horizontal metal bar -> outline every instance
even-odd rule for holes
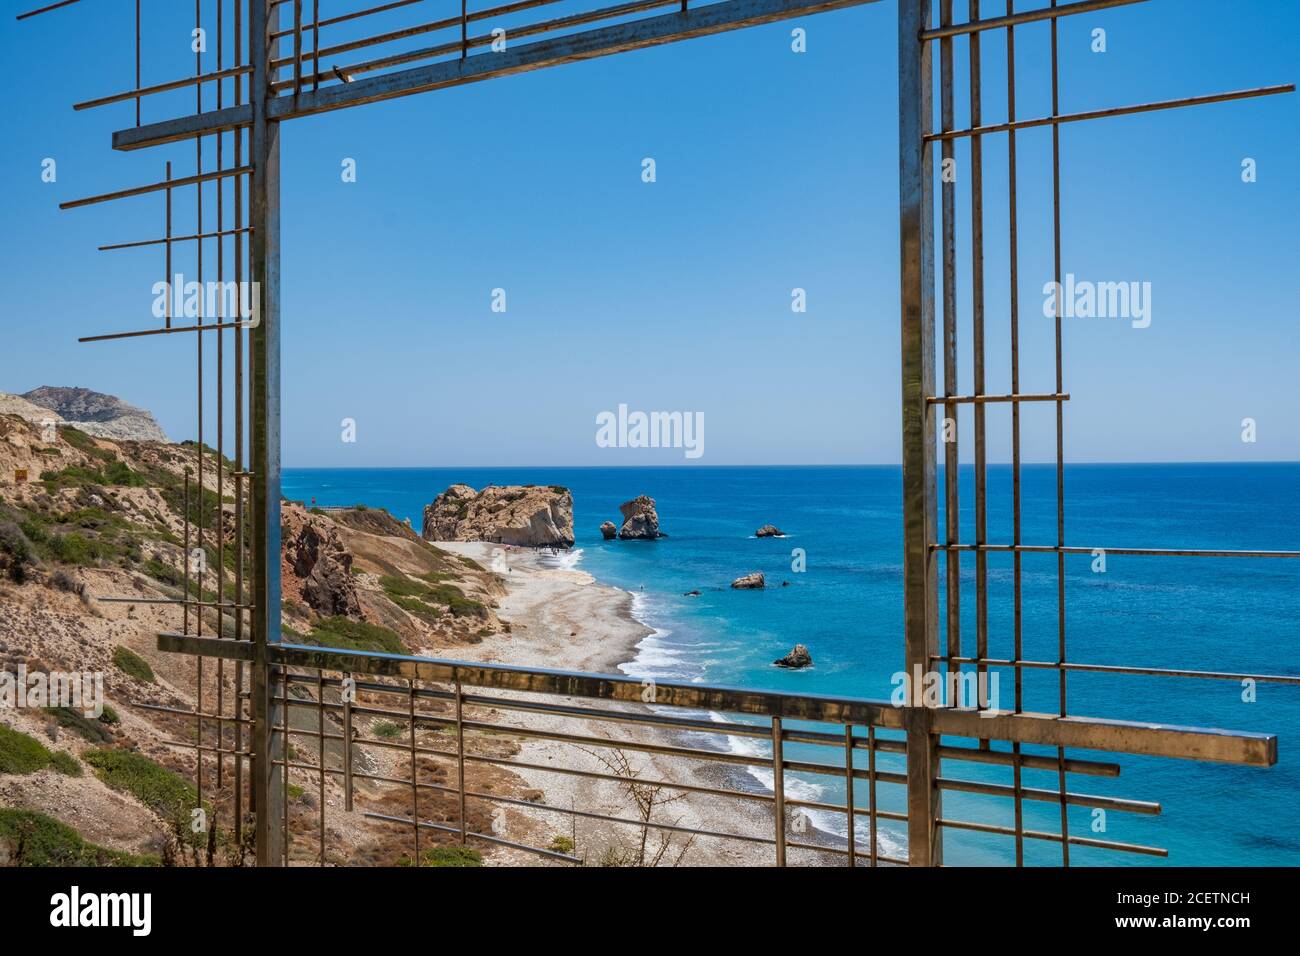
[[[21,20],[74,4],[80,2],[80,0],[57,0],[59,1],[40,8],[16,15],[16,19]]]
[[[940,777],[936,784],[943,790],[1012,798],[1016,798],[1054,803],[1060,803],[1063,799],[1066,804],[1078,806],[1097,807],[1118,812],[1125,812],[1147,815],[1159,815],[1161,811],[1160,803],[1099,795],[1077,793],[1068,791],[1063,794],[1056,790],[1010,786],[1006,785]]]
[[[998,825],[940,818],[936,822],[937,826],[971,831],[1055,842],[1061,842],[1061,834],[1032,830],[1017,829]],[[1124,852],[1161,857],[1168,857],[1168,850],[1157,847],[1074,836],[1068,836],[1068,842],[1072,845],[1086,846],[1120,852]]]
[[[1120,674],[1143,676],[1161,676],[1238,681],[1253,680],[1258,682],[1300,685],[1300,676],[1288,675],[1201,671],[1188,669],[1092,664],[1072,662],[1000,659],[955,656],[950,659],[944,655],[932,655],[933,661],[945,661],[957,665],[966,664],[999,667],[1011,667]]]
[[[133,703],[129,706],[135,708],[171,714],[188,718],[196,718],[201,720],[218,721],[241,724],[251,724],[252,720],[232,715],[200,713],[191,710],[145,703]]]
[[[98,251],[107,251],[161,245],[180,242],[201,240],[248,233],[253,232],[253,226],[240,227],[240,228],[178,236],[166,237],[154,239],[111,244],[98,247]]]
[[[1079,2],[1069,3],[1054,7],[1048,7],[1005,16],[983,19],[926,30],[921,33],[920,38],[925,41],[1014,26],[1022,24],[1140,3],[1147,0],[1079,0]]]
[[[1283,84],[1249,89],[1121,107],[1116,107],[1016,121],[1005,123],[927,134],[923,139],[927,142],[931,142],[1070,123],[1088,120],[1239,100],[1294,92],[1295,84]]]
[[[225,323],[215,322],[205,325],[177,326],[117,333],[110,333],[98,335],[81,337],[76,341],[83,343],[133,338],[156,335],[167,335],[184,333],[222,331],[231,329],[256,327],[253,319]]]
[[[1031,744],[1272,767],[1277,761],[1276,735],[1087,717],[931,708],[932,733],[983,740],[995,739]],[[462,684],[537,693],[642,703],[643,686],[639,680],[605,675],[334,649],[279,643],[267,648],[271,664],[448,683],[459,680]],[[656,685],[655,705],[901,729],[914,707],[896,707],[886,702],[815,695],[797,695],[736,688],[666,682]],[[159,650],[246,660],[251,659],[251,643],[163,632],[157,638]],[[619,741],[549,733],[549,738],[607,746],[623,746]],[[475,727],[534,737],[539,731],[476,722]],[[681,748],[659,748],[655,745],[636,744],[635,749],[674,754]],[[725,762],[734,754],[691,753],[694,757]]]
[[[1050,714],[977,711],[953,708],[933,708],[930,715],[933,733],[985,740],[998,739],[1030,744],[1228,763],[1264,767],[1277,764],[1277,735],[1237,731]]]
[[[515,46],[505,51],[442,62],[269,100],[267,110],[269,119],[279,121],[604,56],[821,12],[872,3],[877,0],[728,0],[683,12],[675,12]],[[245,105],[118,131],[113,134],[113,148],[127,151],[251,125],[252,107]]]
[[[385,12],[411,5],[423,0],[392,0],[392,2],[369,8],[316,21],[304,22],[302,27],[304,31],[316,28],[320,28]],[[291,29],[270,32],[270,38],[277,39],[293,35],[295,31]]]
[[[114,192],[60,203],[59,208],[65,210],[182,187],[200,184],[211,181],[252,173],[253,166],[242,166],[231,169],[212,171],[178,179],[170,179]]]
[[[74,104],[73,109],[78,111],[95,108],[119,102],[132,101],[142,97],[184,88],[209,82],[214,82],[251,73],[252,66],[239,66],[211,73],[180,78],[170,81],[106,96]]]
[[[1179,557],[1247,558],[1275,559],[1300,558],[1300,551],[1203,549],[1174,549],[1086,546],[1020,545],[992,544],[966,544],[937,542],[930,545],[930,551],[969,551],[1019,553],[1058,553],[1095,555],[1098,550],[1108,555]]]
[[[1068,401],[1071,396],[1067,393],[1038,393],[1030,394],[930,396],[926,398],[927,403],[933,405],[960,404],[979,404],[1029,402],[1059,402]]]
[[[145,604],[184,605],[192,607],[219,608],[226,610],[253,610],[253,605],[218,602],[206,602],[193,600],[162,598],[143,598],[115,596],[95,597],[95,601],[110,603]]]

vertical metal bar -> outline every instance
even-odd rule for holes
[[[283,853],[283,866],[288,867],[290,862],[291,836],[289,801],[290,775],[289,767],[291,752],[289,729],[289,673],[287,668],[279,668],[278,672],[281,686],[280,694],[281,744],[280,754],[281,780],[280,806],[282,811]]]
[[[319,66],[319,25],[320,21],[319,10],[319,0],[313,0],[313,59],[312,86],[313,92],[319,88],[320,71]]]
[[[1062,279],[1060,147],[1060,124],[1052,124],[1054,270],[1055,274],[1055,372],[1056,394],[1063,394],[1062,321],[1061,283]],[[1066,617],[1064,531],[1063,422],[1063,403],[1058,399],[1055,403],[1056,423],[1056,513],[1057,535],[1058,659],[1063,664],[1066,659]],[[1057,754],[1060,809],[1062,860],[1064,866],[1069,866],[1068,810],[1066,796],[1065,749],[1058,746]],[[1050,25],[1052,85],[1052,116],[1059,115],[1058,17],[1053,17]],[[1059,714],[1064,718],[1067,709],[1066,692],[1067,670],[1061,666],[1058,671]],[[1057,0],[1051,0],[1051,8],[1057,7]]]
[[[216,612],[217,617],[216,638],[224,638],[224,612],[221,606],[224,601],[225,568],[224,481],[224,342],[227,334],[220,330],[216,338],[216,453],[215,457],[217,497],[216,549],[217,553]],[[224,702],[225,662],[221,657],[217,662],[217,787],[223,787],[225,762],[223,752],[225,728],[222,718]],[[217,274],[218,288],[224,288],[224,248],[224,182],[219,178],[215,183],[217,232]],[[218,73],[222,70],[224,63],[223,36],[224,31],[223,0],[218,0],[216,13],[217,29],[216,53]],[[216,171],[224,170],[224,132],[216,135]],[[225,295],[219,297],[217,323],[224,324],[226,318]],[[219,111],[223,105],[223,82],[216,83],[216,107]]]
[[[971,167],[972,324],[973,374],[973,395],[985,394],[984,278],[982,155],[982,137],[975,134],[970,143]],[[984,402],[976,402],[973,409],[975,437],[974,452],[975,536],[977,547],[987,545],[986,410]],[[988,656],[987,552],[978,549],[975,554],[976,572],[976,618],[977,658],[981,661]],[[978,127],[982,122],[982,89],[981,36],[977,31],[969,37],[969,81],[971,126]],[[989,707],[986,687],[987,668],[981,662],[977,666],[977,685],[980,708]],[[980,19],[980,0],[969,0],[968,16],[971,22]],[[988,740],[980,740],[981,749],[990,747]]]
[[[854,801],[854,793],[855,779],[853,774],[854,766],[854,747],[853,730],[851,725],[845,725],[845,762],[847,837],[848,867],[856,867],[856,835],[855,831],[856,817]]]
[[[943,363],[944,395],[958,395],[956,288],[956,202],[955,141],[942,140],[941,211],[943,299]],[[960,519],[958,475],[957,407],[953,402],[944,405],[945,420],[943,429],[945,541],[951,546],[960,539]],[[945,620],[947,636],[947,669],[950,674],[961,671],[961,665],[952,662],[961,656],[960,603],[960,552],[950,547],[945,553]],[[954,63],[952,38],[946,37],[940,40],[940,99],[941,127],[944,132],[954,130]],[[940,0],[940,26],[950,26],[953,21],[953,0]],[[950,706],[957,706],[960,683],[951,680]]]
[[[409,719],[410,723],[409,736],[410,761],[412,796],[412,819],[414,843],[413,866],[418,868],[420,864],[420,829],[418,776],[416,742],[415,691],[413,679],[408,684]]]
[[[467,839],[466,796],[465,773],[465,748],[463,718],[463,698],[461,682],[458,675],[455,684],[455,712],[457,735],[458,810],[458,814],[461,844],[466,845]]]
[[[249,0],[250,58],[253,70],[250,92],[252,111],[250,155],[250,279],[254,284],[257,311],[250,337],[250,385],[253,546],[253,624],[255,643],[252,669],[254,784],[257,794],[257,865],[276,865],[285,836],[273,810],[282,797],[273,767],[277,755],[274,734],[273,676],[266,646],[280,641],[281,594],[280,589],[280,268],[279,125],[267,118],[267,100],[271,94],[267,59],[278,55],[278,42],[271,37],[274,26],[266,0]]]
[[[140,0],[136,0],[135,5],[135,85],[137,92],[141,87],[141,7]],[[135,101],[136,127],[141,126],[141,97],[137,94]]]
[[[353,688],[345,688],[343,704],[343,765],[345,810],[350,813],[353,809],[353,752],[352,748],[353,726]],[[344,675],[344,684],[353,676],[348,673]]]
[[[913,686],[918,684],[937,650],[937,578],[929,544],[937,539],[934,417],[926,399],[934,393],[935,363],[934,339],[933,154],[923,139],[934,126],[930,45],[919,40],[921,31],[930,24],[931,0],[899,0],[899,18],[901,363],[903,479],[905,664]],[[941,836],[937,827],[941,803],[937,784],[939,767],[937,739],[931,732],[930,713],[921,705],[919,686],[914,686],[906,709],[909,859],[913,865],[939,865],[942,861]]]
[[[785,802],[784,783],[783,735],[781,717],[773,716],[771,721],[773,781],[774,799],[774,820],[776,863],[778,867],[786,866]]]
[[[236,603],[245,605],[244,570],[244,520],[246,487],[242,476],[244,459],[244,411],[243,407],[244,333],[242,326],[234,329],[234,457],[236,510],[235,515],[235,583]],[[244,272],[243,221],[243,176],[235,176],[233,186],[234,210],[234,276],[242,305]],[[242,843],[243,817],[243,756],[236,756],[234,771],[235,840],[237,844]],[[233,59],[236,67],[243,63],[242,0],[233,0],[235,50]],[[245,713],[243,698],[245,664],[235,661],[235,713],[242,717]],[[237,127],[233,132],[234,160],[236,166],[243,165],[243,130]],[[243,640],[244,611],[236,609],[234,617],[234,639]],[[235,105],[243,105],[242,76],[236,75],[233,80]],[[235,723],[236,751],[244,751],[244,724]]]
[[[172,303],[175,293],[173,285],[172,264],[172,190],[169,186],[165,191],[165,280],[168,293],[165,308],[165,327],[170,328],[172,323]],[[166,164],[166,178],[169,182],[172,177],[172,165],[169,160]]]
[[[317,669],[318,752],[319,774],[318,785],[319,819],[319,866],[325,866],[326,846],[326,814],[325,790],[326,772],[326,746],[323,696],[324,692],[323,671]]]
[[[197,475],[196,546],[205,559],[197,568],[197,604],[195,612],[196,635],[202,636],[204,587],[206,555],[204,548],[204,489],[203,450],[204,446],[203,391],[203,334],[196,335]],[[204,659],[201,655],[196,658],[196,678],[198,710],[203,710]],[[196,187],[196,232],[200,237],[203,232],[203,183],[197,182]],[[196,780],[197,794],[201,805],[204,793],[203,766],[203,753],[201,748],[197,751]],[[203,289],[203,239],[195,240],[197,264],[197,283]],[[202,149],[203,137],[198,135],[195,139],[196,157],[196,175],[203,172]],[[196,115],[202,114],[202,83],[196,83]],[[200,295],[197,324],[203,326],[205,296]],[[195,28],[201,27],[201,0],[195,0]],[[201,52],[195,52],[196,77],[202,75]],[[199,743],[202,744],[202,718],[199,718]]]
[[[1023,652],[1022,552],[1018,549],[1022,542],[1021,499],[1021,458],[1020,403],[1013,401],[1011,405],[1012,426],[1013,504],[1013,542],[1016,547],[1013,553],[1013,643],[1014,710],[1020,712],[1023,706],[1023,670],[1020,664]],[[1019,394],[1019,333],[1017,157],[1015,128],[1008,130],[1010,332],[1011,354],[1011,393]],[[1021,747],[1019,742],[1012,742],[1016,866],[1023,866],[1024,856]],[[1014,26],[1007,27],[1008,122],[1014,122],[1016,115],[1015,49]],[[1014,0],[1006,0],[1007,16],[1014,14]]]
[[[293,0],[294,6],[294,95],[298,96],[302,90],[302,61],[303,57],[302,44],[302,0]]]
[[[461,0],[461,60],[465,59],[468,51],[467,28],[467,0]]]
[[[869,756],[868,777],[869,820],[870,824],[870,865],[875,868],[878,864],[877,807],[876,786],[876,733],[874,725],[868,727],[868,752]]]
[[[183,491],[183,585],[184,589],[183,600],[183,633],[189,634],[190,584],[190,568],[191,564],[189,508],[190,496],[190,483],[191,469],[186,465],[184,476]]]

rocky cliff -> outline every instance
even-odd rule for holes
[[[480,491],[463,484],[455,484],[439,495],[424,509],[423,538],[429,541],[485,541],[536,547],[550,546],[569,547],[574,543],[572,493],[566,488],[555,486],[489,486]]]
[[[83,388],[42,386],[17,397],[29,403],[52,412],[64,421],[93,436],[121,440],[167,442],[167,437],[150,412],[131,405],[116,397]]]

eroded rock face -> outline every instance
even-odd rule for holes
[[[761,572],[754,572],[742,576],[736,579],[731,583],[731,587],[735,589],[761,589],[765,588],[765,575]]]
[[[652,540],[662,536],[659,530],[659,519],[656,511],[654,499],[641,495],[619,506],[624,522],[618,533],[619,539],[633,539]]]
[[[358,617],[361,612],[354,579],[351,572],[352,556],[345,547],[336,529],[329,520],[312,515],[300,507],[288,506],[282,511],[282,573],[286,594],[300,593],[303,601],[320,614],[327,616],[340,615]]]
[[[610,540],[616,538],[618,531],[618,527],[611,521],[605,521],[600,527],[600,532],[605,540]]]
[[[805,645],[797,644],[785,656],[774,661],[775,666],[794,669],[799,669],[811,666],[813,662],[810,653]]]
[[[760,528],[755,532],[755,536],[759,538],[770,537],[785,537],[785,533],[769,523]]]
[[[18,397],[34,405],[54,412],[56,416],[89,435],[111,439],[167,442],[168,438],[149,411],[133,406],[114,396],[79,388],[42,386]]]
[[[532,547],[570,547],[574,544],[572,494],[568,489],[558,486],[490,486],[479,492],[463,483],[451,486],[425,508],[422,534],[426,541],[484,541]]]

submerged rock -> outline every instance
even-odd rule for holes
[[[530,547],[570,547],[574,544],[572,495],[569,489],[558,486],[490,486],[479,492],[463,483],[451,486],[424,509],[422,537],[430,541],[484,541]]]
[[[605,540],[609,540],[613,539],[617,536],[618,530],[617,526],[611,521],[606,520],[600,527],[600,532]]]
[[[773,537],[785,537],[785,533],[769,523],[759,528],[755,533],[756,538]]]
[[[794,669],[799,669],[811,666],[813,662],[810,653],[805,645],[797,643],[787,655],[774,661],[775,666]]]
[[[659,520],[653,499],[645,495],[641,495],[619,506],[624,522],[618,533],[619,539],[629,539],[652,540],[663,536],[659,530]]]
[[[684,592],[683,596],[700,596],[701,592],[697,589],[686,592]]]
[[[765,588],[765,575],[761,572],[755,572],[741,576],[734,580],[731,584],[732,589],[761,589]]]

